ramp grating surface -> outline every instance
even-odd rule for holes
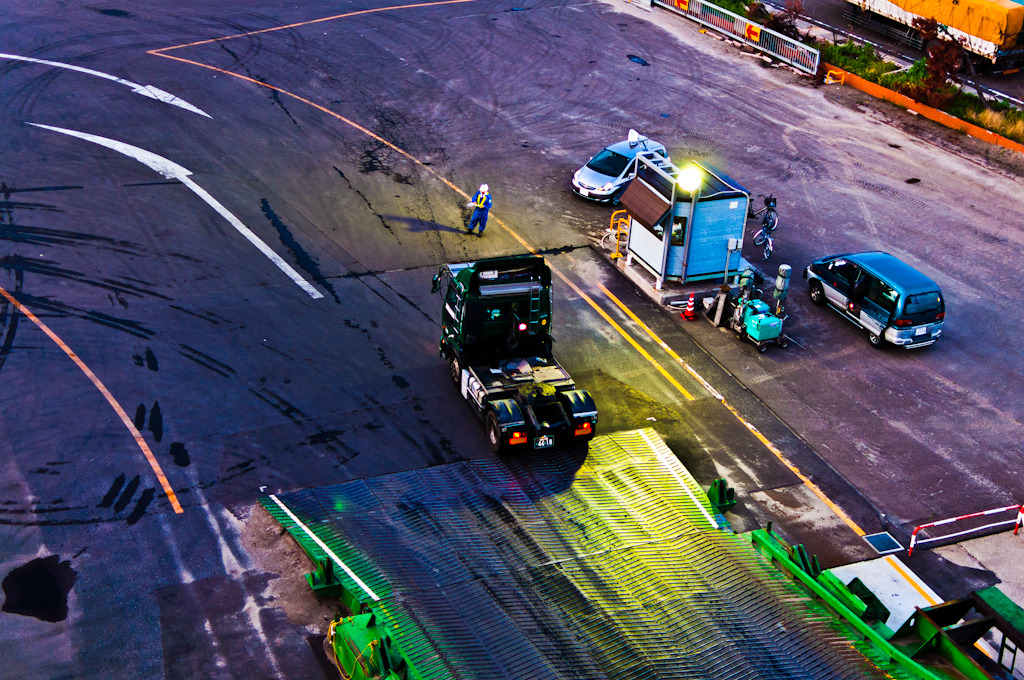
[[[567,454],[466,462],[285,494],[279,500],[381,598],[377,602],[364,598],[383,620],[415,671],[423,678],[492,679],[496,678],[737,679],[825,679],[905,677],[898,668],[887,666],[853,630],[759,556],[744,539],[719,525],[703,491],[652,429],[595,437],[584,463]],[[270,498],[263,503],[314,558],[325,552]],[[339,568],[337,573],[349,590],[361,596],[364,591]]]

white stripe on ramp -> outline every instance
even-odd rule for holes
[[[344,563],[340,559],[329,546],[328,546],[292,513],[276,495],[271,494],[269,497],[278,505],[295,524],[305,532],[307,536],[313,540],[333,561],[345,571],[348,576],[352,579],[375,601],[379,601],[381,599]]]
[[[283,272],[314,299],[319,299],[324,296],[307,281],[255,234],[206,191],[189,178],[192,173],[188,169],[152,152],[118,141],[82,132],[36,123],[28,123],[33,126],[58,132],[82,139],[115,150],[144,164],[168,179],[175,179],[181,182],[212,207],[249,241],[255,246]]]
[[[98,71],[63,63],[4,53],[0,53],[0,58],[41,64],[66,69],[110,80],[129,87],[137,94],[185,109],[206,117],[213,118],[208,114],[190,103],[152,85],[142,85]]]

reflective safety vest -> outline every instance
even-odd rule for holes
[[[476,203],[477,208],[485,208],[488,197],[488,194],[480,192],[477,192]]]

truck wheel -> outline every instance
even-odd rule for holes
[[[817,306],[821,306],[824,305],[826,300],[822,285],[819,281],[811,281],[809,285],[809,296],[812,303]]]
[[[486,429],[489,447],[493,453],[499,453],[504,449],[504,440],[496,414],[491,409],[486,416]]]
[[[458,358],[453,356],[450,361],[449,366],[450,372],[450,376],[454,384],[458,387],[461,383],[461,368],[458,361]]]

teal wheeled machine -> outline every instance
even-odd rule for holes
[[[743,338],[750,340],[763,353],[771,343],[785,349],[789,341],[782,329],[787,316],[781,314],[782,302],[788,290],[790,267],[782,264],[773,295],[778,302],[775,313],[760,297],[760,292],[755,286],[755,275],[752,269],[745,270],[739,277],[738,286],[733,287],[723,284],[716,296],[703,298],[704,316],[716,326],[726,326]]]

